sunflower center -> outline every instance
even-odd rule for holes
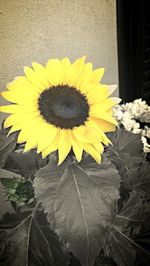
[[[89,115],[89,105],[85,96],[78,91],[77,91],[75,87],[73,87],[66,85],[57,85],[59,86],[54,86],[42,92],[38,100],[38,104],[39,110],[44,119],[49,123],[54,125],[57,127],[67,129],[72,129],[73,127],[83,125],[87,119]]]

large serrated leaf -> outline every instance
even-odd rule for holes
[[[150,253],[145,249],[134,241],[131,237],[126,236],[122,231],[117,225],[114,225],[112,229],[112,230],[109,241],[109,245],[111,250],[110,254],[113,258],[115,262],[116,262],[118,266],[135,266],[135,264],[138,256],[139,259],[138,260],[139,264],[137,265],[148,266],[150,265]]]
[[[42,212],[37,210],[35,206],[32,212],[30,211],[24,214],[16,215],[7,215],[7,221],[1,221],[1,225],[4,224],[0,231],[0,240],[1,238],[0,253],[1,254],[0,263],[1,265],[16,266],[43,266],[41,265],[50,266],[68,266],[68,255],[65,247],[62,242],[60,242],[57,236],[51,231],[49,226]]]
[[[143,198],[139,197],[141,196],[134,191],[131,194],[130,192],[130,196],[126,202],[125,201],[123,207],[119,211],[116,217],[116,223],[118,227],[122,228],[122,231],[128,236],[134,236],[139,234],[143,229],[145,230],[149,227],[150,211],[150,207],[148,207],[148,204]]]
[[[112,229],[112,230],[109,241],[110,250],[110,256],[112,256],[117,265],[118,266],[133,266],[135,265],[136,257],[136,252],[132,247],[132,241],[130,244],[130,239],[124,234],[115,226]]]
[[[139,162],[143,161],[145,157],[143,151],[143,145],[141,141],[141,136],[138,134],[129,133],[122,129],[120,129],[116,131],[116,132],[108,134],[109,137],[112,143],[107,150],[107,153],[114,161],[117,167],[117,163],[122,164],[120,163],[124,164],[126,170],[127,169],[133,166],[133,162],[135,166],[139,165]]]
[[[66,164],[63,164],[59,166],[57,166],[57,159],[53,156],[51,156],[50,159],[49,163],[43,168],[36,173],[36,177],[34,181],[35,193],[37,197],[42,203],[44,207],[44,209],[47,214],[47,219],[50,224],[52,229],[56,228],[55,227],[55,221],[54,206],[56,198],[56,193],[57,187],[59,184],[60,180],[64,173],[66,169]]]
[[[113,144],[109,146],[106,153],[109,158],[110,158],[115,165],[119,172],[122,178],[123,184],[128,190],[132,189],[131,186],[131,181],[133,177],[137,177],[141,162],[145,161],[145,157],[143,151],[143,146],[141,140],[141,136],[138,134],[129,133],[122,129],[120,129],[116,131],[116,132],[108,134],[108,136],[112,143]]]
[[[127,132],[123,129],[118,129],[116,132],[110,133],[108,135],[112,142],[113,146],[114,151],[118,151],[122,153],[122,154],[125,153],[129,154],[140,160],[142,159],[144,155],[143,150],[143,145],[141,141],[141,135],[139,134],[135,134],[128,132]],[[111,148],[112,146],[108,146]]]
[[[43,159],[42,161],[41,155],[37,154],[35,151],[32,151],[24,153],[20,152],[21,153],[16,152],[12,152],[8,157],[5,163],[4,168],[8,170],[21,175],[27,178],[31,176],[38,170],[46,165],[47,161],[47,159]]]
[[[105,252],[111,256],[117,264],[118,266],[123,265],[121,266],[126,266],[128,265],[133,266],[137,265],[148,266],[150,262],[150,254],[145,244],[145,247],[143,247],[136,242],[136,240],[141,234],[144,235],[144,231],[149,232],[150,228],[149,219],[150,221],[150,208],[149,203],[142,198],[134,190],[130,195],[130,196],[121,209],[118,213],[112,225],[107,244],[105,247]],[[139,264],[136,263],[138,257]]]
[[[3,167],[7,158],[11,152],[15,149],[16,145],[17,134],[14,133],[9,136],[8,137],[5,131],[6,130],[1,130],[0,133],[0,167]]]
[[[77,258],[79,258],[83,266],[93,266],[97,256],[104,243],[108,226],[109,226],[114,216],[116,208],[116,204],[119,197],[120,177],[114,165],[105,157],[104,157],[101,165],[96,164],[92,159],[90,166],[86,157],[84,162],[84,169],[82,164],[77,164],[71,160],[61,166],[57,167],[56,162],[52,161],[37,173],[34,182],[35,196],[41,201],[45,211],[48,215],[48,219],[59,236],[65,240],[68,244],[70,251],[74,253]]]
[[[133,190],[137,191],[142,197],[147,197],[145,198],[150,199],[150,162],[148,161],[144,161],[146,162],[142,162],[139,169],[137,169],[137,174],[132,176],[132,180],[131,178],[130,183],[131,185]]]

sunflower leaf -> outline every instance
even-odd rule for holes
[[[33,210],[19,215],[15,214],[11,215],[7,214],[7,222],[5,217],[0,223],[0,241],[1,239],[0,251],[1,255],[0,264],[5,265],[9,265],[14,266],[18,265],[27,266],[39,266],[43,265],[48,266],[68,266],[68,255],[63,243],[59,241],[58,237],[51,231],[43,213],[35,208]]]
[[[137,193],[138,192],[132,191],[134,192],[130,193],[130,197],[125,201],[123,206],[118,212],[116,219],[117,226],[121,227],[124,233],[128,236],[135,236],[142,232],[143,232],[146,230],[150,230],[150,226],[149,222],[150,218],[150,207],[148,202]]]
[[[80,261],[83,266],[93,266],[97,256],[104,243],[107,231],[107,228],[110,224],[115,214],[117,201],[119,197],[120,177],[116,169],[109,159],[107,159],[104,155],[101,166],[92,160],[90,165],[86,162],[88,162],[87,156],[82,164],[77,164],[75,161],[71,160],[56,168],[56,163],[54,159],[50,161],[48,165],[37,172],[34,181],[35,196],[42,202],[44,210],[47,214],[48,220],[57,234],[67,242],[70,250]]]
[[[138,257],[139,265],[143,265],[148,266],[150,262],[150,254],[148,251],[148,245],[145,244],[145,246],[140,245],[140,241],[136,241],[139,235],[145,235],[144,231],[149,232],[150,228],[149,220],[150,218],[150,208],[149,203],[142,198],[134,191],[130,195],[129,199],[125,202],[123,206],[116,216],[115,223],[113,221],[111,228],[108,239],[106,242],[105,249],[106,254],[107,254],[113,258],[117,265],[127,266],[128,265],[133,266],[137,265],[136,262]]]
[[[108,247],[107,245],[107,250],[109,245],[110,251],[110,256],[112,256],[114,261],[116,262],[118,266],[120,265],[125,266],[135,266],[135,263],[137,259],[138,256],[138,262],[142,263],[137,265],[148,266],[150,265],[150,253],[145,249],[137,243],[130,237],[125,234],[119,226],[115,225],[114,225],[111,232]]]
[[[0,167],[4,167],[5,162],[11,152],[15,149],[16,145],[17,134],[14,133],[9,136],[8,137],[5,130],[1,130],[0,133]]]
[[[110,138],[113,145],[114,146],[108,146],[111,148],[113,147],[114,152],[118,153],[117,152],[117,151],[121,153],[122,154],[126,153],[137,158],[137,161],[142,159],[144,156],[143,149],[143,145],[141,141],[141,135],[139,134],[135,134],[128,132],[123,129],[118,129],[117,131],[108,134],[109,138]]]
[[[107,256],[105,256],[103,251],[101,251],[97,259],[96,258],[96,262],[94,266],[116,266],[115,262],[112,260],[113,259]]]
[[[20,175],[15,173],[11,171],[5,170],[7,169],[1,169],[0,167],[0,179],[11,179],[16,178],[21,179],[21,176]]]
[[[130,183],[133,191],[134,190],[136,191],[143,197],[147,197],[145,198],[150,199],[150,162],[148,161],[143,161],[141,164],[139,169],[136,170],[138,170],[136,175],[133,175],[131,181],[130,179]]]
[[[141,162],[145,162],[145,157],[143,151],[143,146],[141,140],[141,136],[137,134],[129,133],[122,129],[120,129],[116,131],[116,132],[108,134],[108,136],[111,141],[113,145],[109,145],[109,146],[106,152],[107,155],[115,165],[119,172],[122,178],[124,189],[125,187],[128,191],[132,190],[132,185],[134,184],[131,185],[133,179],[136,180],[140,167]]]
[[[36,177],[33,184],[34,188],[35,195],[43,204],[44,209],[47,213],[47,219],[50,224],[52,229],[54,229],[55,225],[55,221],[54,206],[56,198],[56,190],[61,178],[63,175],[66,169],[66,164],[62,164],[59,166],[57,166],[57,160],[54,156],[50,156],[50,160],[48,164],[45,167],[41,169],[36,173]]]
[[[31,176],[38,170],[42,167],[46,165],[47,161],[47,159],[43,159],[42,161],[41,155],[37,154],[35,151],[31,151],[26,153],[18,152],[14,151],[16,152],[12,152],[8,157],[5,163],[4,168],[15,173],[19,174],[24,177],[27,178]]]
[[[122,129],[120,129],[116,131],[116,132],[108,134],[108,136],[111,141],[113,145],[109,145],[109,148],[107,149],[107,153],[111,159],[112,159],[118,169],[123,171],[125,170],[126,172],[130,171],[132,167],[136,168],[139,164],[141,162],[145,159],[143,151],[143,145],[141,141],[141,137],[140,134],[135,134],[127,132]],[[123,167],[120,169],[120,165]]]

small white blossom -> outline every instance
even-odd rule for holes
[[[126,130],[127,131],[129,132],[132,131],[133,127],[134,120],[128,119],[124,119],[122,122],[122,124]]]
[[[149,153],[150,151],[150,145],[146,146],[146,144],[143,149],[143,150],[145,153]]]
[[[123,109],[121,105],[116,105],[115,107],[114,105],[113,111],[113,115],[114,117],[118,122],[121,121],[123,114]]]
[[[140,127],[140,123],[136,122],[134,125],[134,129],[139,129]]]
[[[141,134],[142,133],[142,129],[134,129],[133,128],[132,133],[137,134]]]
[[[139,127],[142,125],[139,123],[143,123],[150,124],[150,105],[149,107],[146,103],[146,101],[142,101],[142,99],[137,99],[132,102],[120,105],[116,105],[113,109],[114,116],[117,121],[118,121],[119,125],[123,125],[124,129],[129,132],[131,132],[135,134],[141,134],[141,139],[144,147],[143,148],[144,152],[150,152],[150,146],[147,141],[147,138],[150,138],[150,128],[146,125],[145,124],[144,129]]]

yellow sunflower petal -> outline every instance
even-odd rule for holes
[[[111,142],[103,131],[101,129],[102,142],[106,145],[113,144]]]
[[[42,121],[41,117],[35,117],[34,119],[30,117],[28,118],[30,119],[25,120],[25,121],[22,125],[22,127],[20,133],[19,133],[17,142],[20,143],[25,142],[29,140],[30,144],[31,142],[34,143],[32,142],[37,143],[35,145],[31,144],[33,145],[32,148],[35,146],[37,146],[38,142],[38,138],[37,137],[39,133],[40,135],[40,129],[43,127],[39,128],[38,128],[40,123],[42,126],[43,120]],[[32,137],[32,141],[31,140]]]
[[[38,128],[39,124],[41,124],[42,126],[43,120],[42,121],[41,117],[35,117],[34,119],[30,119],[24,122],[21,122],[13,126],[9,132],[9,134],[13,132],[17,128],[21,130],[18,136],[18,141],[21,143],[27,141],[28,143],[26,149],[25,147],[25,151],[26,151],[32,148],[28,148],[30,143],[30,146],[31,144],[33,149],[38,144],[38,140],[37,136],[39,131]],[[34,145],[32,144],[35,143]]]
[[[93,67],[92,63],[86,63],[84,66],[83,73],[86,74],[90,72],[92,72]]]
[[[99,103],[94,104],[93,103],[92,108],[96,110],[97,109],[99,109],[103,111],[104,112],[105,112],[117,104],[117,98],[113,100],[112,98],[106,98],[106,99]],[[118,99],[118,103],[120,100],[121,99]]]
[[[92,106],[91,105],[90,112],[90,116],[93,117],[94,117],[105,120],[115,125],[117,125],[117,121],[109,114],[108,113],[108,112],[103,111],[100,107],[100,105],[94,106],[96,105]]]
[[[9,131],[8,134],[8,136],[12,133],[21,129],[22,127],[21,128],[20,124],[16,124],[18,125],[13,125]]]
[[[101,102],[109,96],[116,90],[117,86],[118,85],[106,85],[98,84],[98,85],[93,88],[93,89],[88,92],[88,96],[90,104],[99,103]],[[118,99],[118,104],[119,102],[119,97]],[[116,97],[112,97],[112,99],[114,98]]]
[[[90,104],[98,103],[102,101],[112,94],[116,89],[117,87],[117,85],[108,85],[98,84],[89,91],[88,92],[88,97],[90,100]]]
[[[85,73],[83,73],[83,77],[81,74],[81,76],[78,80],[76,84],[78,88],[85,93],[91,92],[95,87],[99,85],[100,84],[98,84],[101,79],[102,75],[103,77],[104,69],[102,68],[98,69],[97,69],[93,71]]]
[[[81,92],[82,93],[87,96],[89,91],[93,90],[93,87],[94,89],[97,85],[97,83],[89,82],[88,78],[88,74],[86,79],[86,76],[83,81],[81,83],[77,82],[77,87]],[[90,98],[88,97],[87,97],[88,99]]]
[[[37,125],[41,123],[44,120],[39,116],[32,118],[32,115],[31,118],[29,116],[28,119],[21,118],[23,119],[21,120],[16,124],[14,122],[14,124],[9,131],[8,135],[12,133],[13,132],[23,129],[30,128],[30,137],[31,135],[34,139],[33,133]],[[31,133],[32,131],[32,135]]]
[[[45,89],[45,86],[44,85],[40,80],[36,74],[34,70],[28,67],[24,67],[24,72],[28,80],[33,84],[34,84],[34,86],[38,88]]]
[[[7,89],[11,91],[12,90],[14,91],[19,90],[24,91],[22,92],[27,91],[32,93],[36,93],[38,92],[37,89],[38,87],[36,86],[35,88],[34,84],[33,84],[24,76],[21,76],[17,77],[11,82],[7,84]]]
[[[74,86],[76,86],[77,82],[77,81],[82,73],[84,69],[86,56],[84,56],[80,58],[75,61],[72,65],[73,72],[73,76],[72,80],[69,81],[69,85]]]
[[[73,79],[73,74],[74,74],[72,66],[70,60],[66,57],[61,60],[62,70],[62,83],[65,84],[70,84],[70,83]]]
[[[85,124],[89,127],[91,127],[95,129],[98,133],[101,138],[100,141],[107,145],[112,142],[110,142],[110,141],[99,126],[96,124],[94,120],[91,120],[89,121]]]
[[[29,124],[29,120],[33,120],[32,119],[34,120],[37,116],[38,118],[39,114],[37,110],[36,112],[34,112],[31,114],[23,114],[25,115],[20,114],[16,113],[18,114],[12,114],[6,118],[6,120],[4,122],[4,128],[7,128],[13,125],[18,124],[24,120],[28,121]]]
[[[83,69],[85,63],[86,55],[74,61],[73,65],[72,63],[73,68],[75,71],[76,72],[81,73]]]
[[[92,118],[92,120],[103,130],[101,131],[108,132],[112,132],[116,130],[116,125],[113,124],[107,121],[100,119],[96,118]]]
[[[99,142],[97,143],[93,143],[93,145],[97,151],[101,154],[103,153],[104,149],[103,145],[101,145],[103,144]]]
[[[95,146],[94,148],[92,144],[84,144],[84,150],[94,158],[99,165],[101,162],[101,156],[99,152],[95,149]]]
[[[91,85],[93,89],[93,81],[92,84],[89,80],[89,75],[91,75],[92,71],[92,67],[93,67],[91,63],[86,63],[88,64],[85,64],[83,69],[81,75],[80,74],[75,84],[75,85],[79,90],[80,88],[80,91],[85,93],[85,92],[89,91],[90,88],[91,90]]]
[[[26,152],[34,148],[36,148],[37,144],[37,140],[35,139],[31,136],[31,137],[27,139],[24,150],[24,152]]]
[[[96,86],[92,88],[92,89],[88,91],[87,96],[90,104],[93,104],[98,103],[102,101],[108,97],[109,89],[107,85],[96,84]]]
[[[22,130],[21,130],[18,136],[17,141],[19,143],[23,143],[27,140],[30,130],[31,129],[25,129],[27,130],[24,129]]]
[[[83,147],[82,143],[81,143],[76,139],[72,133],[71,134],[71,142],[73,151],[78,162],[80,162],[82,158],[83,151]]]
[[[45,68],[43,67],[44,66],[38,63],[34,62],[32,64],[34,71],[35,69],[35,74],[37,75],[39,79],[42,83],[43,85],[44,83],[45,88],[49,88],[50,86],[50,82],[49,84],[48,78],[46,74]]]
[[[58,134],[57,132],[55,139],[53,141],[48,147],[43,150],[42,151],[42,157],[43,159],[48,155],[53,152],[57,150],[58,146],[59,134],[60,133],[58,130]]]
[[[27,108],[24,106],[14,104],[12,105],[0,106],[0,112],[11,113],[23,113],[28,112],[26,113],[30,112],[31,113],[37,110],[36,107],[29,107]]]
[[[105,69],[103,68],[99,68],[97,69],[92,72],[92,75],[91,80],[94,82],[98,82],[96,83],[100,82],[103,76]]]
[[[71,149],[71,140],[68,132],[67,131],[67,130],[62,129],[60,132],[60,134],[58,144],[58,154],[59,158],[58,165],[59,165],[64,161]]]
[[[42,124],[38,126],[37,131],[37,135],[36,133],[38,140],[38,147],[37,152],[40,153],[42,151],[51,144],[55,137],[59,129],[55,128],[57,127],[51,126],[45,123],[44,125],[42,122]]]
[[[63,78],[62,74],[63,74],[62,70],[62,66],[60,60],[56,59],[50,59],[47,63],[46,67],[46,71],[47,73],[48,79],[50,83],[51,84],[55,86],[61,84],[63,80]]]
[[[83,85],[82,87],[83,83],[84,83],[84,84],[89,82],[89,76],[91,76],[93,65],[91,63],[87,63],[85,64],[84,62],[86,57],[85,56],[81,58],[80,59],[80,63],[81,63],[80,67],[77,72],[78,74],[78,78],[76,80],[75,85],[78,89],[79,88],[83,89]],[[87,81],[88,79],[88,82]]]
[[[73,132],[74,135],[77,140],[84,143],[88,143],[97,142],[102,140],[100,135],[99,132],[95,129],[89,126],[78,126],[80,127],[75,127],[72,132]]]
[[[66,69],[67,70],[71,67],[71,63],[68,57],[64,57],[61,61],[62,67]],[[64,70],[64,72],[65,72],[65,71]]]
[[[16,105],[7,105],[5,106],[0,106],[0,112],[10,113],[14,113],[16,110]]]
[[[17,103],[23,105],[33,106],[35,105],[37,101],[37,97],[34,95],[27,93],[23,93],[20,91],[5,91],[1,93],[2,97],[12,103]]]

